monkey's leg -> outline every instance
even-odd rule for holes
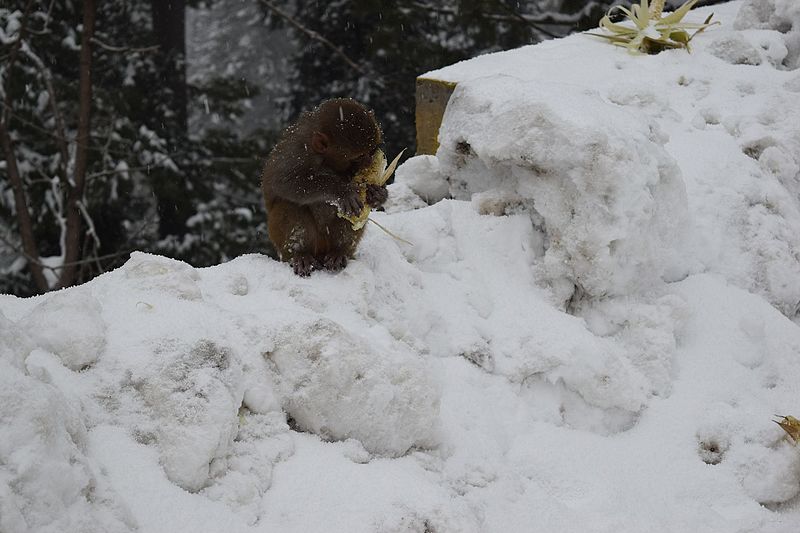
[[[345,268],[349,258],[352,258],[363,233],[364,229],[353,230],[350,222],[339,218],[329,224],[328,228],[330,232],[329,248],[322,258],[322,265],[325,269],[333,271],[339,271]]]
[[[275,247],[280,259],[291,264],[295,273],[303,277],[309,276],[313,270],[319,266],[314,254],[319,246],[319,235],[315,220],[308,208],[287,201],[277,200],[271,206],[268,212],[268,231],[269,237]]]

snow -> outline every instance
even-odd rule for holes
[[[20,324],[36,346],[56,355],[67,368],[76,371],[95,363],[105,348],[106,334],[99,303],[86,291],[74,290],[55,293],[49,298],[41,302],[20,320]]]
[[[715,14],[724,24],[696,37],[691,55],[676,51],[645,58],[610,52],[605,42],[583,34],[464,62],[424,75],[459,83],[448,107],[440,134],[439,165],[420,166],[412,181],[400,172],[397,178],[425,197],[433,187],[417,187],[420,182],[444,183],[456,198],[468,199],[477,193],[504,194],[507,203],[530,201],[557,242],[547,250],[543,275],[549,283],[569,282],[594,296],[628,294],[638,287],[625,283],[632,278],[649,287],[653,276],[679,279],[682,275],[709,270],[722,273],[740,287],[759,292],[790,317],[795,315],[800,297],[800,251],[798,169],[800,106],[796,106],[799,76],[792,55],[800,52],[800,12],[795,3],[766,0],[715,6]],[[702,21],[708,11],[699,10],[686,20]]]
[[[800,76],[797,72],[800,12],[791,0],[759,0],[715,6],[716,25],[693,40],[693,50],[638,57],[585,34],[479,58],[426,75],[459,82],[444,118],[438,154],[412,158],[398,169],[386,211],[371,216],[405,243],[370,225],[355,258],[341,274],[315,273],[305,280],[266,256],[250,255],[200,270],[171,259],[136,252],[124,266],[81,286],[26,300],[0,294],[0,531],[126,531],[481,532],[485,531],[708,532],[795,532],[800,522],[800,451],[772,421],[775,414],[797,414],[800,377]]]

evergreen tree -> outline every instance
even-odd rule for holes
[[[199,4],[199,0],[11,0],[0,7],[0,161],[0,291],[24,295],[87,280],[124,262],[132,249],[150,251],[182,259],[198,266],[211,265],[246,252],[268,250],[259,182],[260,167],[276,137],[276,131],[252,130],[253,123],[281,126],[327,97],[352,96],[372,107],[382,122],[389,156],[404,148],[414,151],[415,78],[421,73],[484,53],[521,46],[595,24],[610,2],[563,0],[400,0],[393,2],[366,0],[301,1],[256,0],[274,25],[283,27],[292,37],[271,50],[255,51],[244,42],[225,51],[222,58],[233,63],[249,54],[270,53],[280,62],[286,48],[293,49],[290,80],[255,75],[250,82],[219,67],[218,74],[187,84],[185,62],[186,4]],[[286,115],[267,121],[252,120],[245,107],[261,85],[270,94],[283,83]],[[90,6],[93,32],[87,33],[86,16]],[[204,111],[223,118],[206,121]]]
[[[91,120],[87,148],[85,184],[76,203],[81,214],[77,256],[72,265],[77,274],[65,284],[79,283],[122,263],[132,249],[147,250],[181,258],[198,265],[210,265],[248,250],[263,249],[264,227],[258,185],[259,162],[271,138],[269,132],[255,132],[252,140],[242,139],[233,127],[205,130],[199,138],[190,139],[186,130],[187,105],[193,97],[229,111],[231,118],[240,113],[241,87],[233,90],[218,82],[187,90],[181,49],[168,49],[154,29],[153,3],[142,0],[105,0],[96,6],[91,58]],[[68,199],[72,190],[78,156],[80,61],[85,2],[70,0],[55,2],[25,0],[0,9],[0,72],[4,117],[2,123],[11,143],[2,153],[5,164],[0,167],[0,291],[27,295],[63,284]],[[34,253],[26,250],[18,205],[26,205],[33,231]],[[24,204],[16,201],[9,158],[14,160],[26,198]],[[36,279],[36,271],[43,273],[46,283]]]

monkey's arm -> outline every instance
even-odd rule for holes
[[[273,194],[297,204],[304,205],[323,202],[337,205],[346,214],[358,213],[363,207],[358,193],[358,189],[352,179],[323,168],[312,170],[300,168],[288,173],[276,176],[271,181]]]

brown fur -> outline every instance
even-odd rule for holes
[[[262,187],[267,211],[269,236],[281,260],[291,262],[297,275],[306,276],[314,269],[340,270],[353,255],[364,230],[353,230],[349,222],[337,216],[339,208],[349,214],[360,212],[362,206],[353,178],[358,171],[369,163],[382,139],[381,130],[372,113],[356,101],[349,99],[332,99],[324,102],[312,111],[304,113],[295,124],[286,129],[281,139],[269,156],[262,175]],[[372,193],[368,201],[374,208],[386,200],[386,195],[382,193],[376,201]]]

